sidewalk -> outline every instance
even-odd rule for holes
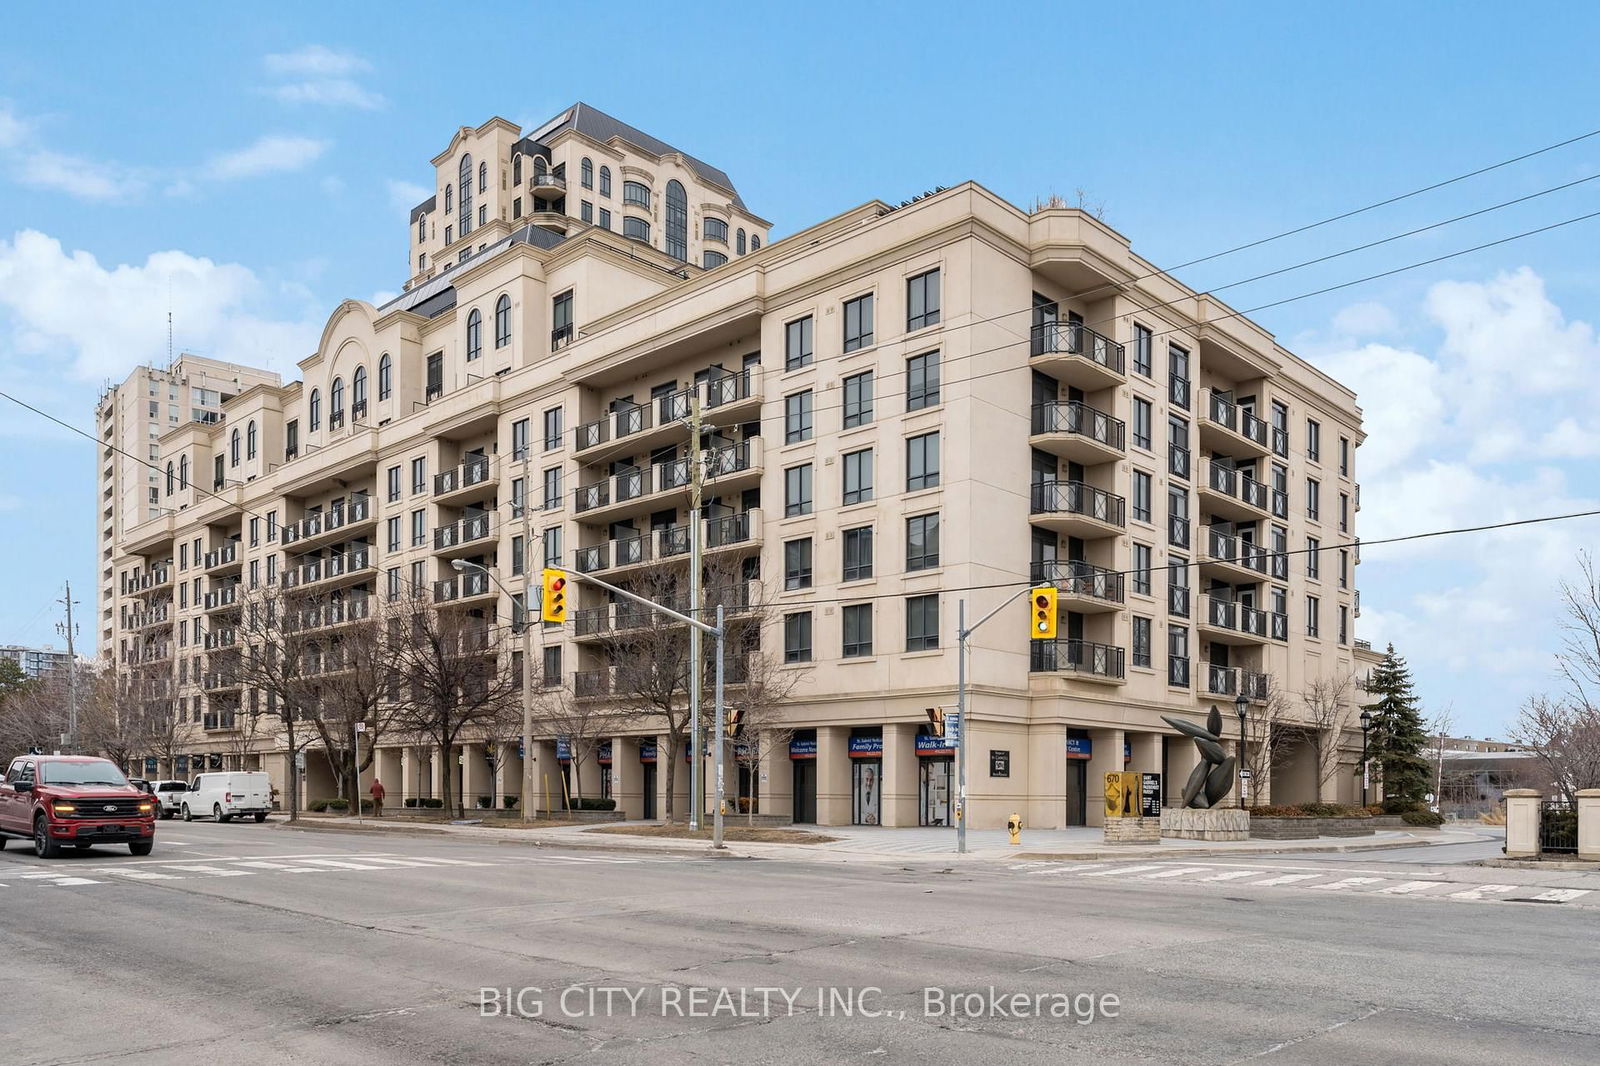
[[[1005,830],[969,830],[966,855],[957,854],[955,832],[948,828],[904,828],[818,826],[818,834],[839,838],[826,843],[806,844],[729,842],[719,856],[737,858],[804,858],[816,861],[852,862],[1056,860],[1127,860],[1295,853],[1344,853],[1465,843],[1481,838],[1467,831],[1380,831],[1369,837],[1328,837],[1302,841],[1251,840],[1238,842],[1210,842],[1170,839],[1156,845],[1105,845],[1099,828],[1023,831],[1021,846],[1011,846]],[[295,826],[279,822],[279,829],[333,830],[442,836],[484,843],[706,855],[711,849],[698,840],[588,833],[589,825],[532,829],[464,825],[386,822],[369,818],[358,824],[352,818],[304,819]],[[611,824],[656,825],[655,821]]]

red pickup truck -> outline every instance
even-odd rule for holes
[[[106,759],[82,756],[25,755],[13,760],[0,784],[0,849],[10,835],[32,840],[36,854],[42,858],[57,858],[65,845],[85,850],[96,844],[127,844],[134,856],[150,855],[154,841],[155,804],[152,797],[134,787],[117,767]]]

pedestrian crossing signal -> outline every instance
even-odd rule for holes
[[[726,713],[726,734],[729,739],[737,738],[742,728],[742,709],[730,708]]]
[[[940,708],[935,707],[925,709],[930,723],[930,735],[937,738],[943,738],[945,734],[945,712]]]
[[[1032,619],[1030,637],[1036,640],[1056,640],[1058,623],[1057,606],[1058,591],[1053,587],[1045,586],[1033,588],[1030,592]]]
[[[564,571],[553,569],[543,569],[543,593],[541,601],[541,621],[552,623],[565,623],[568,606],[565,590],[567,579]]]

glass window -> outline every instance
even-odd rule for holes
[[[812,612],[797,612],[785,615],[784,627],[785,637],[785,663],[809,662],[812,658]]]
[[[1349,476],[1349,454],[1350,450],[1348,438],[1339,437],[1339,472],[1341,476]]]
[[[237,467],[241,459],[241,435],[239,429],[234,429],[231,434],[230,451],[230,457],[229,462],[231,467]]]
[[[419,214],[417,218],[417,240],[419,243],[426,240],[426,215]]]
[[[1189,352],[1175,345],[1169,345],[1169,401],[1175,405],[1187,410],[1190,405]]]
[[[580,179],[582,187],[586,189],[592,189],[594,182],[594,169],[592,161],[589,157],[583,157],[580,163]]]
[[[863,526],[842,531],[843,551],[842,580],[847,582],[866,579],[873,576],[873,526]]]
[[[543,413],[543,429],[544,447],[546,451],[557,449],[561,446],[563,433],[563,408],[558,407],[547,410]]]
[[[252,460],[256,458],[258,447],[258,433],[257,424],[253,419],[247,423],[246,438],[246,457]]]
[[[811,464],[805,464],[788,468],[785,472],[786,489],[785,504],[785,516],[805,515],[812,513],[812,482],[813,468]]]
[[[1347,549],[1342,548],[1338,550],[1338,583],[1341,588],[1348,588],[1349,559],[1349,553]]]
[[[558,467],[544,469],[542,476],[542,510],[552,510],[560,508],[562,501],[562,469]]]
[[[1306,600],[1306,636],[1311,637],[1320,637],[1320,601],[1319,597],[1307,595]]]
[[[511,452],[513,460],[522,460],[528,452],[530,425],[529,419],[519,419],[512,424],[511,431]]]
[[[813,394],[811,390],[805,390],[785,397],[785,443],[793,443],[811,440],[813,433]]]
[[[758,234],[752,234],[751,239],[751,249],[752,251],[760,249],[762,243],[761,238]]]
[[[1289,438],[1288,425],[1289,413],[1287,405],[1279,401],[1273,401],[1270,406],[1271,440],[1271,448],[1278,456],[1287,458],[1289,449]]]
[[[849,505],[868,501],[873,498],[873,453],[871,449],[864,449],[844,454],[843,459],[843,505]]]
[[[728,236],[728,225],[726,221],[712,217],[706,217],[703,222],[703,234],[705,239],[719,241],[727,244]]]
[[[688,261],[688,207],[687,196],[683,185],[675,179],[668,182],[666,193],[665,238],[664,250],[670,256],[681,261]]]
[[[603,165],[600,169],[599,191],[601,196],[608,197],[612,196],[612,178],[610,168]]]
[[[552,349],[556,348],[573,340],[574,328],[574,291],[569,291],[552,298]]]
[[[557,526],[546,529],[543,534],[544,554],[544,567],[557,567],[561,565],[562,545],[562,528]]]
[[[392,390],[392,358],[387,352],[380,357],[378,375],[378,397],[380,401],[389,400]]]
[[[843,382],[844,399],[843,404],[843,427],[849,429],[872,422],[874,409],[874,375],[872,371],[866,371],[846,378]]]
[[[1147,523],[1152,521],[1152,478],[1150,474],[1142,471],[1134,470],[1132,479],[1133,499],[1133,519]]]
[[[940,321],[940,272],[936,269],[911,278],[907,282],[907,332],[934,325]]]
[[[1151,573],[1152,567],[1152,548],[1148,545],[1134,543],[1132,553],[1133,563],[1132,584],[1134,593],[1150,596],[1152,589]]]
[[[1339,495],[1339,528],[1341,532],[1348,532],[1349,524],[1349,498],[1347,494],[1341,492]]]
[[[611,210],[602,207],[599,212],[599,227],[608,231],[612,229],[612,219]]]
[[[411,512],[411,534],[413,546],[423,546],[426,542],[426,510],[418,509]]]
[[[635,205],[648,209],[650,205],[650,190],[648,186],[640,182],[628,180],[624,182],[623,191],[623,198],[625,205]]]
[[[1307,501],[1307,517],[1312,520],[1320,520],[1320,483],[1315,479],[1308,478],[1306,483]]]
[[[873,294],[867,294],[844,303],[844,351],[849,352],[871,346],[874,342],[873,317]]]
[[[1134,396],[1132,404],[1133,418],[1133,442],[1136,447],[1147,450],[1152,449],[1152,427],[1153,407],[1149,400]]]
[[[464,155],[460,163],[459,176],[459,194],[460,202],[459,225],[461,235],[465,238],[472,226],[472,160],[470,155]]]
[[[791,590],[808,588],[812,587],[813,571],[813,543],[812,538],[807,537],[785,542],[784,547],[785,571],[785,590]]]
[[[736,253],[741,256],[745,254],[747,250],[746,231],[741,227],[737,230],[736,239]]]
[[[646,243],[650,242],[650,226],[648,222],[632,216],[624,216],[623,235],[627,238]]]
[[[1186,626],[1168,626],[1169,685],[1177,687],[1189,687],[1189,632]]]
[[[413,494],[424,492],[426,488],[426,457],[415,457],[411,462],[411,490]]]
[[[940,564],[940,541],[939,514],[934,513],[907,518],[906,526],[906,571],[913,571],[937,568]]]
[[[853,604],[844,606],[842,610],[843,639],[842,650],[843,657],[863,657],[872,655],[872,604]]]
[[[939,354],[937,350],[908,358],[907,363],[907,411],[914,411],[939,404],[940,398],[940,369]]]
[[[387,469],[387,499],[391,502],[398,500],[401,496],[401,467],[394,466]]]
[[[313,432],[319,430],[321,422],[321,402],[320,391],[313,387],[308,402],[308,415],[309,429]]]
[[[480,163],[478,173],[478,192],[483,193],[487,191],[487,163]]]
[[[1309,579],[1320,579],[1320,539],[1312,537],[1306,537],[1306,574]]]
[[[1133,368],[1136,373],[1148,378],[1153,376],[1152,332],[1150,328],[1135,322],[1133,330],[1134,335],[1133,354]]]
[[[588,200],[582,200],[580,204],[580,220],[585,223],[593,224],[594,220],[594,206],[592,202]]]
[[[906,601],[906,652],[935,649],[939,647],[939,594],[926,594],[908,597]]]
[[[497,301],[495,311],[495,345],[497,349],[510,345],[512,335],[511,316],[511,302],[508,294],[502,294]]]
[[[713,250],[708,249],[703,252],[703,268],[708,270],[717,268],[729,261],[727,255]]]
[[[1316,420],[1308,419],[1306,425],[1306,456],[1309,461],[1320,462],[1320,425]]]
[[[466,361],[473,361],[481,357],[481,313],[474,308],[468,315],[466,334]]]
[[[794,370],[811,364],[813,360],[813,316],[808,316],[788,323],[785,330],[786,350],[786,370]]]
[[[1143,667],[1147,668],[1151,666],[1151,650],[1152,620],[1146,617],[1132,616],[1132,664],[1136,667]]]
[[[932,432],[907,439],[907,492],[934,487],[940,483],[939,432]]]
[[[386,522],[386,544],[388,552],[398,552],[401,548],[401,517],[396,515],[388,518]]]

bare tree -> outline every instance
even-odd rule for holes
[[[320,671],[308,681],[309,693],[305,704],[314,711],[307,718],[326,751],[338,796],[349,799],[355,811],[359,801],[357,784],[360,772],[371,767],[377,748],[392,725],[393,705],[388,697],[393,685],[394,662],[391,657],[389,617],[373,595],[360,594],[307,605],[303,611],[318,610],[323,637],[315,649]],[[354,726],[364,722],[363,742],[357,747]]]
[[[1561,584],[1564,613],[1562,647],[1556,656],[1559,675],[1565,683],[1566,693],[1558,698],[1538,694],[1523,703],[1510,738],[1533,750],[1545,777],[1568,802],[1574,802],[1577,790],[1600,787],[1600,711],[1593,699],[1600,686],[1600,573],[1588,551],[1578,554],[1580,579]]]
[[[1347,673],[1314,678],[1300,695],[1305,725],[1303,735],[1313,752],[1319,797],[1338,772],[1344,734],[1354,710],[1354,676]]]
[[[244,690],[254,692],[262,714],[280,722],[289,760],[288,803],[290,820],[298,819],[300,794],[297,760],[319,735],[313,724],[316,714],[317,686],[327,661],[323,651],[327,636],[321,630],[322,608],[317,598],[275,585],[241,589],[238,617],[231,628],[217,626],[208,636],[208,652],[236,646],[238,678]]]
[[[1432,790],[1434,810],[1442,810],[1445,772],[1445,742],[1453,728],[1455,716],[1452,706],[1448,705],[1431,714],[1428,723],[1429,731],[1435,738],[1435,786]]]
[[[9,660],[0,660],[0,667],[12,667],[0,676],[0,741],[5,744],[3,751],[8,755],[33,749],[49,750],[60,742],[60,738],[66,727],[65,700],[46,679],[36,680],[26,678]]]
[[[628,715],[597,701],[576,699],[569,686],[559,685],[543,689],[536,699],[535,728],[538,734],[567,744],[572,770],[572,798],[575,810],[584,798],[583,766],[596,764],[601,742],[616,732],[618,725],[626,722]]]
[[[1296,736],[1297,726],[1291,715],[1292,702],[1280,686],[1276,677],[1269,675],[1268,697],[1256,707],[1250,709],[1244,721],[1242,764],[1250,773],[1250,778],[1255,791],[1250,801],[1258,803],[1264,794],[1270,797],[1271,772],[1286,744]]]
[[[733,738],[731,752],[735,764],[746,772],[751,786],[749,796],[737,797],[744,800],[747,823],[753,824],[760,795],[759,778],[763,762],[770,763],[773,757],[785,757],[796,730],[788,713],[789,700],[810,670],[785,666],[776,656],[757,653],[749,655],[746,665],[747,681],[734,695],[729,714],[737,712],[738,735]],[[781,643],[781,632],[776,624],[771,627],[772,637]]]
[[[508,631],[473,609],[435,605],[417,597],[388,621],[389,644],[393,668],[403,680],[393,688],[395,729],[430,740],[444,755],[447,781],[446,810],[459,813],[458,792],[450,778],[461,738],[482,732],[508,713],[507,707],[519,703],[518,679],[510,668]]]

